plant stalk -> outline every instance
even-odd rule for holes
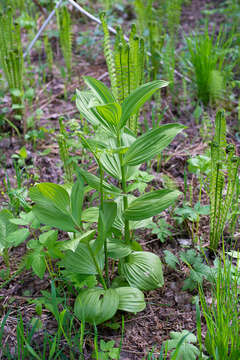
[[[126,168],[123,164],[123,155],[120,153],[119,152],[119,157],[121,169],[121,181],[122,189],[124,194],[123,199],[124,211],[127,210],[128,206],[127,190],[126,177]],[[125,228],[124,233],[125,237],[125,241],[128,245],[131,242],[129,224],[129,220],[126,219],[124,220],[125,224]],[[120,134],[118,134],[117,141],[117,145],[120,149],[121,146],[121,143]]]

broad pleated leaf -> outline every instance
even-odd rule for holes
[[[153,216],[158,214],[173,204],[181,193],[176,190],[162,189],[164,190],[158,190],[147,193],[139,197],[135,200],[131,202],[127,210],[123,213],[126,219],[136,221],[145,219]]]
[[[116,103],[111,103],[109,104],[96,106],[96,109],[99,114],[108,124],[111,129],[116,133],[116,130],[121,118],[122,110],[120,104]]]
[[[154,92],[159,89],[168,85],[168,82],[160,80],[155,81],[144,84],[135,90],[123,101],[122,106],[122,115],[121,120],[119,126],[121,128],[125,126],[127,122],[130,117],[131,116],[139,111],[143,104],[149,99],[150,99]]]
[[[94,243],[93,249],[96,255],[101,249],[102,249],[108,233],[111,229],[115,218],[117,213],[117,204],[113,201],[104,201],[103,203],[103,207],[99,209],[98,230],[98,236],[95,242]]]
[[[92,108],[89,108],[89,104],[93,96],[92,92],[89,92],[76,90],[76,105],[78,109],[82,116],[94,126],[99,126],[99,121],[95,114],[93,112]]]
[[[97,207],[90,207],[92,208],[88,208],[84,210],[83,209],[82,216],[82,220],[88,222],[92,223],[97,222],[98,222],[99,210]]]
[[[61,230],[74,232],[76,231],[75,224],[71,216],[70,205],[70,198],[67,192],[64,188],[59,185],[54,184],[50,183],[41,183],[30,189],[29,194],[30,198],[36,203],[33,208],[33,212],[40,222],[46,225],[59,228]]]
[[[178,133],[182,131],[186,127],[176,123],[170,124],[163,125],[158,128],[151,130],[137,138],[132,144],[129,148],[124,157],[124,164],[133,166],[141,164],[153,158],[157,155],[161,153],[161,151],[167,147]]]
[[[116,259],[116,260],[119,259],[123,258],[129,255],[132,251],[131,247],[119,239],[108,239],[108,243],[107,241],[108,247],[108,253],[109,257]]]
[[[115,289],[119,296],[119,304],[118,309],[121,310],[129,312],[136,313],[141,311],[145,309],[146,305],[145,301],[144,300],[144,295],[141,290],[137,289],[138,288],[124,287],[120,287]]]
[[[78,170],[87,183],[89,185],[94,189],[95,189],[98,191],[100,191],[100,178],[92,174],[91,173],[79,168]],[[119,195],[121,192],[121,190],[115,186],[103,181],[103,191],[107,193],[115,194]]]
[[[91,230],[89,231],[88,231],[82,235],[73,239],[59,242],[59,249],[64,250],[70,250],[74,252],[77,248],[80,242],[86,244],[93,239],[96,232],[96,230]]]
[[[72,214],[75,220],[80,227],[81,224],[81,218],[82,210],[84,195],[84,182],[82,178],[83,177],[78,177],[77,181],[75,183],[72,188],[71,195],[71,208]]]
[[[5,209],[0,212],[0,252],[1,254],[3,250],[9,246],[8,244],[7,237],[12,233],[18,230],[18,226],[10,222],[10,220],[14,218],[10,211],[9,211]]]
[[[77,298],[75,302],[74,309],[75,314],[79,320],[84,320],[89,323],[98,325],[98,324],[102,323],[107,320],[111,319],[115,314],[118,308],[119,304],[119,296],[115,289],[109,289],[105,290],[100,288],[91,288],[93,289],[88,289],[81,291]]]
[[[75,251],[70,251],[72,250],[67,251],[65,256],[61,262],[60,264],[66,268],[67,270],[77,274],[95,275],[98,274],[95,264],[93,260],[87,244],[83,243],[79,243]],[[98,253],[100,254],[96,257],[98,262],[101,269],[103,268],[103,253]]]
[[[150,252],[141,251],[139,252],[135,252],[131,253],[121,265],[121,271],[131,287],[135,287],[141,290],[147,291],[148,290],[152,290],[157,288],[163,286],[164,280],[163,281],[162,265],[160,260],[158,256]]]
[[[97,98],[104,104],[113,103],[115,102],[115,100],[112,94],[108,88],[100,81],[89,76],[84,76],[83,78],[85,82],[89,87]]]

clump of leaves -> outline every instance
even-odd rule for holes
[[[194,250],[190,249],[185,252],[183,251],[179,252],[179,257],[182,262],[187,265],[190,271],[189,273],[189,277],[184,281],[183,290],[188,290],[192,291],[200,285],[201,285],[204,279],[211,281],[213,273],[211,267],[204,263],[203,257]],[[167,250],[164,251],[165,255],[165,261],[170,268],[176,269],[177,265],[180,265],[179,259],[174,254]]]
[[[178,350],[178,353],[176,357],[173,357],[177,360],[196,360],[200,353],[199,349],[194,345],[192,344],[196,344],[197,340],[196,336],[188,331],[186,330],[181,331],[183,332],[170,332],[170,337],[171,339],[163,343],[166,344],[167,342],[167,349],[171,351],[172,350],[176,349],[180,341],[183,339],[183,341],[180,346]]]

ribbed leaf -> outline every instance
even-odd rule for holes
[[[100,179],[96,176],[92,174],[91,173],[79,168],[78,170],[79,172],[83,177],[87,183],[87,184],[98,191],[100,191]],[[109,193],[113,194],[118,195],[121,193],[121,190],[113,185],[110,184],[104,181],[103,182],[103,190],[105,193]]]
[[[96,230],[91,230],[89,231],[88,231],[82,235],[71,240],[67,240],[59,242],[59,244],[58,248],[61,250],[70,250],[74,252],[77,248],[80,242],[86,244],[93,239],[96,232]]]
[[[90,207],[92,208],[88,208],[84,210],[83,209],[82,216],[82,220],[87,222],[94,223],[92,222],[96,222],[98,221],[99,209],[96,207]]]
[[[134,141],[134,142],[129,148],[124,157],[124,164],[133,166],[138,165],[153,158],[157,155],[161,153],[161,151],[167,147],[178,133],[182,131],[186,127],[176,123],[173,124],[169,124],[163,125],[156,129],[151,130],[144,134]]]
[[[70,251],[72,250],[67,251],[65,256],[63,260],[62,260],[60,264],[65,267],[68,271],[78,274],[94,275],[98,274],[95,264],[93,260],[87,244],[83,243],[79,243],[75,251]],[[101,269],[103,269],[103,255],[102,253],[97,256],[97,260]]]
[[[126,219],[135,221],[138,220],[142,220],[153,216],[158,214],[173,204],[181,193],[176,190],[172,190],[164,189],[162,190],[158,190],[147,193],[139,197],[135,200],[131,202],[127,210],[123,213]]]
[[[150,252],[139,251],[141,252],[134,252],[129,255],[126,259],[126,261],[121,264],[121,271],[131,287],[135,287],[141,290],[147,291],[148,290],[152,290],[162,286],[164,282],[163,277],[162,269],[162,265],[160,260],[158,256]]]
[[[108,88],[100,81],[93,78],[89,76],[85,76],[83,77],[86,84],[87,84],[94,94],[100,101],[100,102],[104,104],[113,103],[115,102],[115,100],[112,94]]]
[[[0,212],[0,254],[5,248],[9,247],[8,243],[7,238],[9,235],[10,234],[18,230],[18,226],[10,222],[10,219],[13,219],[13,216],[10,211],[9,211],[5,209]]]
[[[90,92],[76,90],[76,105],[78,109],[82,116],[94,126],[99,126],[99,121],[95,114],[93,112],[92,108],[89,108],[89,104],[92,98],[93,98],[93,94]]]
[[[106,239],[108,233],[111,229],[115,218],[117,213],[117,204],[113,201],[104,201],[103,203],[103,207],[99,209],[98,230],[98,236],[95,242],[94,243],[93,249],[95,254],[96,254],[101,250]]]
[[[70,198],[67,192],[64,188],[59,185],[54,184],[50,183],[41,183],[30,189],[29,194],[30,198],[35,202],[33,209],[33,213],[38,219],[43,224],[58,228],[65,231],[69,231],[76,232],[76,225],[73,220],[71,216],[70,205]]]
[[[78,225],[81,225],[81,218],[83,202],[84,194],[84,182],[82,178],[78,177],[77,181],[75,183],[72,188],[71,195],[71,206],[72,214],[75,220]]]
[[[74,307],[74,311],[79,320],[84,320],[89,323],[98,325],[98,324],[102,323],[107,320],[112,318],[115,314],[118,308],[119,304],[119,296],[115,289],[109,289],[105,290],[100,288],[91,288],[93,289],[88,289],[81,291],[76,300]]]
[[[145,301],[144,300],[144,294],[140,290],[136,288],[126,287],[120,287],[115,289],[119,296],[119,304],[118,309],[121,310],[129,312],[136,313],[141,311],[145,309],[146,305]]]
[[[119,240],[120,239],[108,239],[107,245],[108,247],[108,253],[109,257],[116,259],[116,260],[119,259],[123,258],[129,255],[132,251],[131,247],[124,242]]]
[[[149,99],[150,99],[154,92],[159,89],[168,85],[168,82],[160,80],[155,81],[144,84],[135,90],[123,101],[122,106],[122,115],[121,120],[119,126],[121,128],[125,126],[130,116],[138,112],[142,105]]]
[[[96,108],[98,112],[108,123],[117,127],[117,126],[120,121],[121,116],[122,112],[121,106],[117,103],[109,103],[111,104],[101,105],[96,107]]]

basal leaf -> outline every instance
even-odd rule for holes
[[[122,262],[121,267],[121,271],[131,287],[135,287],[141,290],[152,290],[162,286],[164,282],[163,277],[162,269],[162,265],[160,260],[158,256],[150,252],[141,251],[139,252],[133,252]]]
[[[86,289],[80,292],[75,302],[74,311],[79,320],[84,320],[89,323],[98,325],[98,324],[102,323],[107,320],[111,319],[115,314],[118,308],[119,304],[119,296],[115,289],[109,289],[105,290],[101,288],[94,288],[92,289]]]
[[[136,313],[141,311],[145,309],[146,305],[145,301],[144,300],[144,294],[140,290],[136,288],[126,287],[120,287],[115,289],[119,296],[119,304],[118,309],[121,310],[129,312]]]

